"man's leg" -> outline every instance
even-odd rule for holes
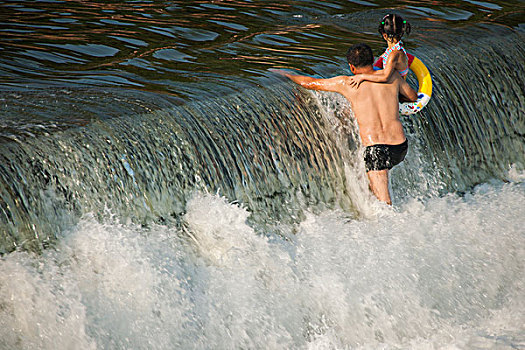
[[[378,171],[372,170],[367,172],[370,184],[370,188],[373,193],[379,200],[384,202],[390,205],[392,204],[388,186],[388,170],[379,170]]]

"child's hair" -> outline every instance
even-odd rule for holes
[[[373,54],[371,48],[367,45],[363,43],[359,43],[351,46],[347,52],[347,59],[348,63],[353,65],[357,67],[365,67],[373,64],[374,60]]]
[[[409,34],[411,30],[410,24],[400,16],[395,14],[388,14],[384,16],[379,25],[378,30],[381,35],[386,34],[390,40],[394,39],[399,41],[404,34]]]

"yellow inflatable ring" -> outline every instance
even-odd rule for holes
[[[408,68],[416,75],[419,83],[418,93],[418,97],[415,102],[411,102],[399,103],[399,110],[400,114],[405,115],[416,114],[414,113],[420,112],[422,108],[426,106],[430,99],[432,94],[432,82],[431,75],[429,71],[422,61],[415,57],[414,57],[412,62]]]

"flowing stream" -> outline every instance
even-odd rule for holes
[[[206,1],[46,2],[0,1],[0,231],[0,349],[123,349],[255,349],[516,349],[525,347],[525,228],[525,34],[523,2],[435,1],[402,1],[393,9],[386,1]],[[422,60],[432,72],[434,91],[431,101],[419,115],[401,118],[411,145],[406,160],[390,172],[394,208],[381,205],[369,193],[357,131],[350,106],[340,95],[306,91],[272,73],[269,68],[297,69],[315,76],[349,75],[344,56],[349,44],[367,41],[378,55],[384,47],[375,29],[382,14],[395,10],[409,20],[413,28],[406,40],[406,49]]]

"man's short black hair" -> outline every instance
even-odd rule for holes
[[[351,46],[347,52],[347,59],[348,63],[353,65],[357,67],[363,67],[367,66],[372,65],[374,60],[372,50],[368,45],[363,43],[359,43]]]

